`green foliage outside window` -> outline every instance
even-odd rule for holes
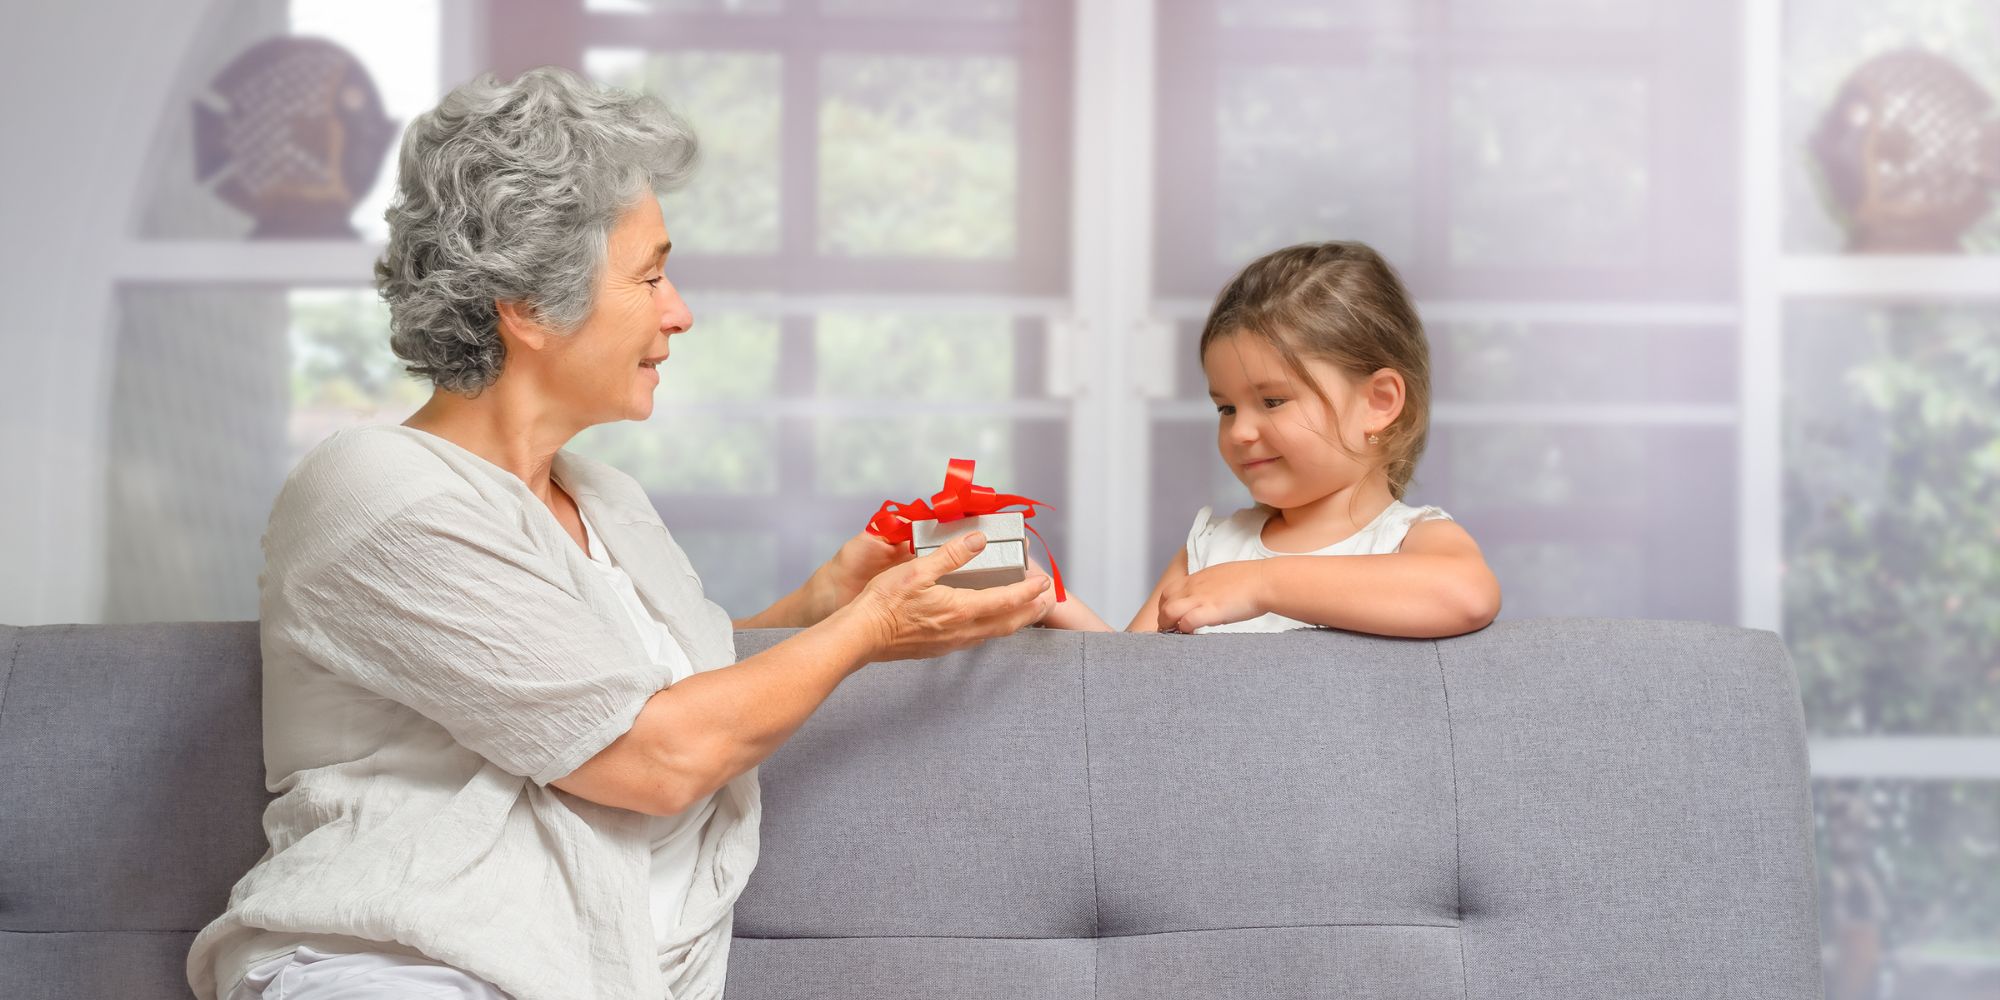
[[[1990,736],[2000,729],[2000,312],[1935,307],[1873,310],[1818,306],[1796,308],[1790,317],[1793,379],[1787,407],[1785,629],[1800,675],[1809,726],[1823,736],[1939,733]],[[1880,903],[1859,903],[1868,893],[1829,893],[1828,904],[1882,909],[1879,922],[1895,935],[1891,947],[1913,944],[2000,959],[2000,887],[1990,875],[2000,864],[2000,786],[1905,781],[1855,788],[1821,784],[1822,815],[1837,811],[1843,825],[1870,830],[1867,846],[1842,853],[1822,844],[1821,871],[1833,884],[1875,886]]]

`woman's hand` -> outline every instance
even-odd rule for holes
[[[1048,576],[1031,571],[1025,580],[1002,587],[972,590],[937,584],[938,579],[965,564],[985,546],[984,534],[974,532],[953,540],[931,554],[899,563],[882,571],[837,613],[857,615],[873,635],[874,661],[930,658],[1014,632],[1041,619],[1055,602]]]
[[[1162,584],[1157,622],[1160,630],[1193,633],[1197,628],[1242,621],[1257,617],[1268,611],[1263,589],[1265,581],[1255,561],[1238,561],[1219,564]]]
[[[852,601],[868,583],[887,569],[912,560],[913,553],[908,543],[893,543],[876,535],[864,531],[848,539],[834,555],[813,574],[806,587],[812,596],[812,621],[818,621]]]

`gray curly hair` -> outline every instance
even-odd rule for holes
[[[435,109],[412,120],[401,146],[396,192],[385,215],[390,233],[385,252],[375,265],[376,287],[390,308],[391,348],[411,373],[426,377],[439,389],[473,396],[498,379],[506,356],[497,328],[496,301],[525,302],[539,321],[558,331],[572,332],[589,316],[610,233],[625,209],[649,189],[656,195],[677,188],[691,176],[698,157],[698,142],[690,126],[654,97],[598,86],[560,68],[544,67],[523,74],[509,85],[485,74],[449,92]]]

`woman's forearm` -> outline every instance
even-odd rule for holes
[[[690,807],[774,753],[846,677],[871,661],[880,646],[879,630],[859,608],[843,608],[824,621],[738,663],[690,676],[651,696],[628,731],[570,775],[552,784],[589,801],[655,815],[674,815]]]
[[[1260,605],[1279,615],[1316,625],[1380,635],[1426,638],[1460,635],[1486,626],[1499,611],[1499,584],[1482,561],[1463,557],[1406,553],[1338,556],[1281,556],[1254,563],[1262,578]]]
[[[859,609],[845,609],[763,651],[725,668],[695,674],[658,693],[648,704],[648,711],[657,711],[658,732],[672,735],[656,742],[659,770],[685,791],[690,802],[698,801],[737,776],[759,764],[779,748],[846,678],[870,662],[878,642]]]

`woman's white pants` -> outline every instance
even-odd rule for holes
[[[455,968],[423,959],[374,953],[325,954],[304,946],[291,953],[264,962],[253,968],[228,1000],[419,1000],[511,1000],[490,983]]]

